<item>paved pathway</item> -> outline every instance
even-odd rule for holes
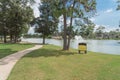
[[[6,80],[8,77],[12,69],[18,60],[23,56],[28,53],[29,53],[34,50],[38,49],[42,47],[42,45],[36,45],[35,47],[31,48],[21,51],[15,53],[1,59],[0,60],[0,80]]]

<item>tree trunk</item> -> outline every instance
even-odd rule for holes
[[[63,50],[67,50],[67,35],[66,32],[67,34],[67,30],[66,27],[67,29],[66,18],[66,14],[65,12],[63,16],[64,18],[64,28],[63,41]]]
[[[10,41],[12,44],[13,37],[11,33],[10,34]]]
[[[68,41],[67,50],[69,50],[70,44],[71,39],[69,35],[68,37]]]
[[[64,27],[63,40],[63,50],[67,50],[67,28],[66,17],[67,19],[66,10],[63,14],[64,23]],[[65,9],[66,1],[67,0],[63,0],[63,5]]]
[[[71,37],[71,30],[73,29],[70,28],[69,35],[68,34],[68,39],[67,50],[69,50]],[[73,17],[73,12],[72,10],[72,15],[70,19],[70,26],[71,28],[72,27]],[[74,9],[75,3],[75,1],[74,1],[72,9]]]
[[[7,42],[6,37],[6,32],[4,28],[4,35],[3,33],[4,37],[4,43],[6,43]]]
[[[14,43],[18,42],[17,41],[17,36],[15,35]]]
[[[6,36],[6,34],[4,34],[4,43],[7,43]]]
[[[45,35],[43,35],[43,44],[45,44]]]
[[[2,35],[1,37],[1,42],[2,40]]]
[[[15,35],[14,39],[14,43],[18,42],[17,41],[17,27],[15,27],[16,31],[15,29],[15,34],[14,37]]]

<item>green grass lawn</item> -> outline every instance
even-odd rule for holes
[[[0,59],[6,56],[21,50],[23,50],[34,46],[35,45],[29,44],[0,44]]]
[[[8,79],[9,80],[120,80],[120,56],[114,55],[103,54],[91,52],[88,52],[88,54],[77,54],[77,50],[63,51],[62,51],[60,47],[55,46],[51,45],[45,45],[44,47],[38,50],[32,52],[23,57],[15,66],[11,73],[11,74]]]

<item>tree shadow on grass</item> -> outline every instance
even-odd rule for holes
[[[57,57],[62,56],[62,55],[67,56],[76,54],[76,52],[65,51],[59,50],[49,49],[41,48],[41,49],[33,51],[25,56],[23,57],[34,57],[32,58],[37,57],[55,57],[53,56]]]
[[[5,57],[16,52],[18,51],[14,51],[10,49],[0,49],[0,59]]]

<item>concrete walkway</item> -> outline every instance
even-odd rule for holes
[[[38,49],[42,47],[42,45],[36,45],[35,47],[31,48],[21,51],[15,53],[1,59],[0,60],[0,80],[6,80],[8,77],[12,69],[18,60],[23,56],[28,53],[29,53],[34,50]]]

